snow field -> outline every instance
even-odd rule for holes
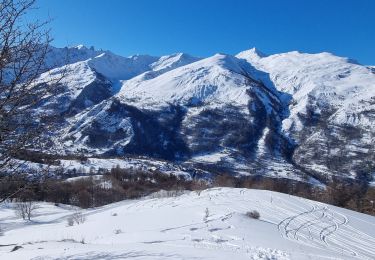
[[[71,207],[56,207],[46,203],[41,203],[38,214],[30,224],[15,217],[10,208],[3,206],[0,212],[1,226],[5,228],[4,236],[0,236],[0,244],[17,244],[24,247],[14,252],[10,252],[13,246],[0,246],[0,258],[5,259],[186,259],[369,259],[375,258],[375,218],[367,215],[292,196],[269,191],[226,188],[216,188],[199,192],[190,192],[177,197],[142,199],[115,203],[99,208],[81,211],[87,220],[81,225],[67,226],[66,219],[77,210]],[[260,220],[248,218],[245,213],[256,209],[260,214]]]

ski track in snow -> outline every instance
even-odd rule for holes
[[[344,255],[356,257],[362,259],[371,259],[374,257],[375,247],[375,239],[348,225],[348,218],[344,215],[328,208],[327,206],[321,207],[313,205],[311,209],[289,217],[285,218],[278,224],[278,228],[283,237],[297,241],[300,243],[308,245],[312,245],[318,248],[327,248],[332,249]]]
[[[285,218],[277,224],[278,229],[283,237],[287,239],[293,240],[299,243],[319,249],[323,249],[334,250],[340,254],[350,257],[355,257],[359,259],[374,259],[375,255],[375,238],[368,235],[348,225],[348,219],[345,215],[330,209],[328,206],[320,206],[312,204],[310,209],[299,212],[299,213]],[[276,207],[278,211],[287,213],[284,208],[277,206],[274,203],[271,208]],[[288,201],[283,201],[302,209],[301,206],[292,203]],[[226,216],[222,218],[223,221],[227,219]],[[230,217],[234,213],[229,213]],[[217,196],[220,194],[214,194]]]
[[[348,225],[348,218],[342,214],[332,210],[327,206],[321,206],[312,204],[310,209],[301,212],[295,215],[287,217],[277,224],[277,227],[280,232],[282,237],[295,241],[302,244],[320,249],[334,250],[340,254],[361,259],[373,259],[375,250],[375,238],[368,235]],[[192,239],[195,243],[194,247],[213,249],[222,248],[220,249],[239,251],[248,251],[250,247],[237,245],[228,242],[234,238],[225,239],[219,236],[211,238],[214,242],[203,239]],[[230,219],[238,210],[233,209],[234,211],[225,215],[210,219],[205,222],[194,223],[189,225],[170,228],[161,231],[166,232],[182,229],[190,227],[190,230],[197,230],[208,229],[209,232],[213,232],[228,229],[231,227],[223,228],[210,228],[203,226],[206,223],[214,222],[219,220],[224,222]],[[284,203],[289,204],[299,209],[306,209],[298,205],[288,201],[284,201]],[[281,207],[277,207],[277,211],[287,214],[291,214]],[[211,195],[208,195],[213,204],[219,205],[214,200]],[[227,194],[217,193],[212,196],[219,197]],[[170,204],[170,203],[160,204],[159,208]],[[244,190],[240,190],[240,194],[244,195]],[[227,209],[231,209],[230,202]],[[255,202],[260,203],[260,200]],[[246,207],[241,208],[246,209]]]

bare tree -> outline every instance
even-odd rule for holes
[[[21,216],[24,220],[28,220],[30,221],[35,211],[38,207],[38,206],[35,202],[31,201],[26,201],[22,202],[18,202],[15,207],[16,213],[20,218]]]
[[[45,60],[50,49],[50,44],[51,40],[48,25],[49,21],[42,22],[38,21],[28,22],[26,18],[25,14],[34,8],[35,0],[0,0],[0,182],[9,181],[6,177],[10,172],[15,173],[20,173],[20,161],[15,159],[22,152],[34,150],[42,145],[41,138],[46,131],[48,115],[35,112],[35,105],[53,92],[63,76],[63,74],[57,78],[52,76],[50,82],[38,83],[38,79],[40,74],[49,70],[46,64]],[[25,186],[24,184],[16,188],[11,193],[3,194],[0,190],[0,202],[1,202],[21,191]]]

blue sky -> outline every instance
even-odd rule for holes
[[[143,54],[160,55],[182,52],[204,57],[218,52],[232,54],[255,46],[263,52],[270,54],[295,50],[312,53],[326,51],[342,56],[353,58],[364,64],[375,65],[375,0],[227,0],[85,0],[38,0],[39,9],[32,14],[41,19],[50,17],[54,19],[51,25],[56,47],[81,44],[110,50],[121,55]]]

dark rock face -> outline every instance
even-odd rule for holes
[[[347,125],[338,125],[330,124],[322,119],[314,124],[304,128],[300,133],[299,139],[300,141],[293,155],[293,161],[300,167],[322,180],[326,180],[328,177],[326,173],[329,172],[341,176],[352,177],[363,180],[371,180],[371,174],[375,168],[375,149],[373,144],[362,142],[363,139],[373,140],[375,136],[373,132],[364,130],[364,129]]]
[[[141,110],[133,106],[121,104],[120,102],[115,102],[111,108],[111,110],[118,111],[120,106],[122,110],[126,110],[127,117],[131,118],[131,125],[134,133],[129,143],[122,149],[122,153],[151,156],[151,157],[160,158],[168,160],[173,160],[186,158],[190,153],[181,137],[179,130],[185,111],[182,107],[170,105],[170,106],[160,111],[153,111]]]
[[[141,155],[170,160],[174,160],[186,158],[190,153],[180,135],[179,130],[185,111],[182,107],[170,105],[162,110],[155,111],[145,110],[141,110],[133,106],[122,103],[115,98],[113,98],[101,104],[94,110],[89,112],[87,116],[92,117],[87,125],[85,121],[79,122],[68,130],[72,133],[80,132],[80,138],[87,138],[84,144],[88,150],[97,148],[102,149],[101,154],[109,156],[124,155],[124,154]],[[74,142],[80,141],[73,138]]]
[[[112,95],[112,84],[105,77],[98,73],[96,73],[97,76],[95,81],[87,85],[80,93],[71,103],[67,111],[66,112],[68,116],[74,115],[87,108],[97,104],[106,99],[110,98]]]
[[[192,154],[201,153],[208,153],[217,151],[221,147],[225,147],[238,149],[243,152],[250,154],[254,153],[256,146],[256,137],[260,135],[261,128],[256,128],[253,122],[252,125],[250,115],[243,113],[239,108],[232,106],[225,106],[221,108],[211,108],[204,109],[197,113],[185,118],[181,129],[181,133]]]
[[[372,179],[372,174],[375,170],[375,145],[367,140],[374,140],[375,135],[372,129],[365,129],[360,126],[355,126],[347,124],[337,124],[331,120],[332,116],[336,113],[336,109],[327,105],[323,106],[319,106],[314,97],[309,97],[306,114],[298,114],[299,118],[303,124],[302,130],[298,131],[291,131],[290,135],[296,140],[297,145],[292,156],[292,162],[301,169],[319,179],[325,181],[330,178],[329,174],[333,174],[340,177],[350,177],[367,181]],[[369,110],[362,113],[354,115],[358,117],[366,117],[370,120],[374,119],[374,111]]]

